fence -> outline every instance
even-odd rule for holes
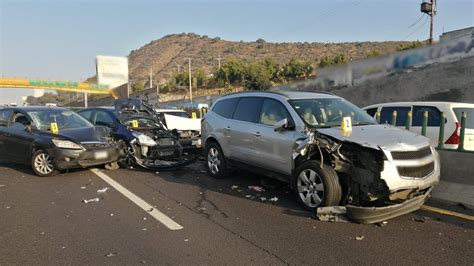
[[[466,152],[474,152],[474,151],[466,151],[464,147],[465,141],[465,133],[467,117],[467,113],[462,112],[461,118],[461,122],[459,136],[459,142],[458,146],[457,151]],[[438,144],[437,149],[444,149],[444,141],[446,118],[444,112],[440,112],[440,122],[439,129]],[[427,110],[423,114],[422,127],[421,134],[426,137],[426,131],[428,124],[428,120],[429,114]],[[413,119],[412,111],[409,111],[407,114],[405,129],[410,130],[412,123],[412,117]],[[393,111],[390,124],[395,127],[397,118],[397,111]],[[376,112],[375,116],[376,120],[380,123],[380,112]]]

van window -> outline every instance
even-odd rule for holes
[[[0,110],[0,126],[8,126],[8,122],[12,112],[12,110]]]
[[[459,123],[461,123],[462,113],[465,112],[466,114],[466,128],[473,129],[474,129],[474,108],[453,108],[453,110],[457,118]]]
[[[239,101],[234,112],[233,119],[243,121],[254,123],[257,123],[259,119],[260,115],[261,106],[263,101],[263,98],[251,97],[242,97]]]
[[[236,105],[239,99],[240,98],[229,98],[231,99],[226,99],[219,101],[213,106],[212,111],[221,116],[225,118],[232,118],[233,113]]]
[[[424,112],[427,111],[428,113],[428,127],[439,127],[440,123],[440,111],[438,108],[431,106],[414,106],[413,109],[413,121],[412,126],[422,126],[423,116]]]
[[[405,126],[407,121],[407,115],[408,113],[411,109],[411,107],[383,107],[381,110],[380,122],[383,123],[391,124],[393,111],[397,111],[396,126]]]
[[[375,117],[375,115],[378,109],[377,107],[373,108],[370,108],[366,110],[367,114],[368,114],[372,117]]]

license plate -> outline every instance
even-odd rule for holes
[[[94,153],[94,158],[97,159],[104,159],[108,157],[108,155],[107,151],[99,151]]]

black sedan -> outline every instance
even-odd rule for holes
[[[109,135],[109,130],[105,127],[95,127],[85,119],[68,109],[52,107],[9,107],[0,109],[0,159],[18,163],[30,164],[34,172],[39,176],[51,176],[62,170],[108,164],[118,161],[123,148],[121,143],[115,141]]]

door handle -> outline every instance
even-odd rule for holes
[[[261,136],[260,132],[255,132],[254,135],[256,137],[260,137]]]

